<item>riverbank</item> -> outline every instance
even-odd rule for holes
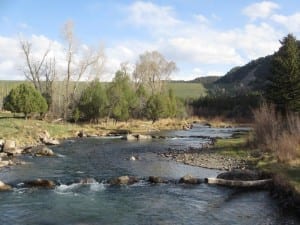
[[[217,139],[212,145],[207,148],[195,149],[190,149],[184,152],[172,150],[162,156],[184,164],[206,168],[224,170],[244,169],[257,170],[270,175],[273,179],[273,184],[270,191],[272,196],[277,199],[284,208],[293,208],[300,212],[300,162],[298,158],[289,163],[280,163],[272,156],[266,153],[262,153],[259,149],[255,149],[251,144],[251,133],[248,134],[236,135],[228,139]]]
[[[225,139],[217,139],[213,144],[208,146],[204,146],[204,148],[195,148],[189,149],[183,152],[181,151],[171,150],[161,156],[163,156],[188,165],[197,166],[205,168],[221,170],[246,169],[253,169],[256,159],[254,154],[247,145],[247,135],[240,136],[236,136],[235,138]]]

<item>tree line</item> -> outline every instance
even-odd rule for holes
[[[172,90],[167,90],[165,83],[170,79],[170,74],[177,70],[176,64],[172,61],[166,60],[162,54],[156,51],[149,52],[147,51],[139,56],[133,71],[130,71],[127,63],[121,63],[120,67],[112,81],[105,85],[99,80],[102,72],[105,59],[102,48],[94,49],[90,47],[81,48],[74,33],[73,22],[68,22],[64,25],[62,34],[65,44],[65,60],[59,68],[50,45],[40,57],[36,57],[33,50],[33,44],[26,40],[20,40],[20,44],[24,57],[25,64],[23,70],[25,78],[32,83],[26,83],[22,84],[12,90],[4,100],[3,108],[10,111],[24,113],[26,118],[33,113],[37,113],[41,116],[46,116],[56,118],[62,118],[66,120],[81,121],[97,121],[101,118],[112,118],[116,121],[126,121],[131,118],[141,119],[145,118],[150,119],[154,122],[160,118],[169,117],[176,117],[184,114],[183,103],[175,97]],[[89,81],[82,82],[83,77],[89,77]]]

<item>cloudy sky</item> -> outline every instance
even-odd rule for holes
[[[223,75],[234,66],[242,65],[253,59],[270,54],[277,50],[280,45],[279,40],[289,33],[293,33],[299,40],[300,36],[300,1],[296,0],[257,1],[253,0],[160,0],[146,1],[116,0],[109,1],[83,0],[46,0],[42,1],[32,0],[0,0],[0,80],[24,79],[22,68],[24,62],[19,43],[20,39],[29,39],[35,47],[35,54],[40,54],[51,44],[53,50],[57,60],[65,60],[63,42],[61,32],[64,23],[70,19],[74,22],[76,35],[82,45],[98,46],[100,42],[105,48],[106,62],[105,72],[102,77],[103,80],[110,80],[121,63],[125,61],[134,64],[140,55],[146,51],[156,50],[162,53],[166,59],[175,61],[179,70],[172,75],[172,79],[182,79],[187,80],[206,75]]]

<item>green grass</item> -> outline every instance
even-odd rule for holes
[[[248,134],[242,134],[244,135],[239,135],[232,138],[222,139],[217,139],[217,140],[213,148],[217,150],[221,155],[237,158],[243,158],[248,160],[252,160],[254,159],[250,156],[251,150],[248,145]]]
[[[171,82],[167,84],[167,88],[169,88],[173,89],[175,96],[176,96],[182,99],[191,98],[198,98],[201,96],[205,96],[207,93],[207,91],[205,87],[200,83],[194,83],[176,82]]]

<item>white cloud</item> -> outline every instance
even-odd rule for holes
[[[209,21],[205,16],[201,14],[198,14],[194,16],[197,22],[199,22],[201,24],[208,24],[209,22]]]
[[[288,31],[289,32],[296,33],[300,33],[300,12],[298,12],[294,14],[289,16],[279,15],[281,14],[276,14],[271,17],[272,20],[281,25],[285,27]]]
[[[180,23],[174,16],[174,12],[172,8],[168,6],[159,6],[149,2],[148,2],[139,1],[134,3],[128,7],[129,21],[131,23],[137,26],[143,27],[154,28],[163,28],[175,26],[179,24]]]
[[[261,1],[263,2],[254,3],[244,8],[243,13],[249,17],[250,17],[251,20],[255,20],[259,18],[263,18],[261,19],[267,18],[277,9],[279,9],[279,5],[273,2],[269,1]]]

